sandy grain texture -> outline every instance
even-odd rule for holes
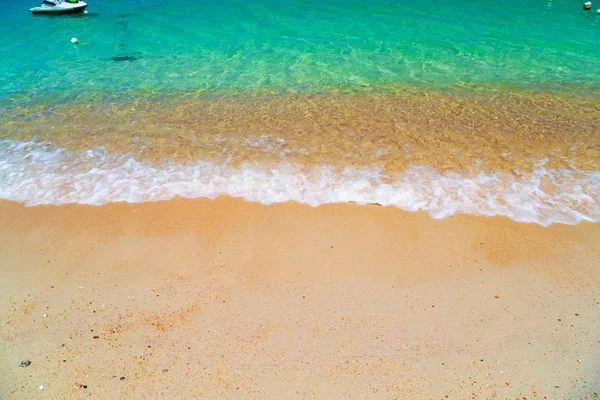
[[[213,200],[175,200],[159,203],[28,207],[0,201],[0,398],[15,399],[47,398],[448,398],[597,398],[600,385],[600,243],[599,224],[555,225],[547,228],[496,218],[458,216],[436,221],[421,213],[409,213],[390,207],[337,204],[316,208],[290,203],[266,206],[229,198]],[[32,361],[29,367],[18,366],[23,359]]]

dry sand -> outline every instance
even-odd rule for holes
[[[600,378],[600,224],[556,225],[547,228],[496,218],[458,216],[436,221],[421,213],[409,213],[390,207],[337,204],[315,208],[291,203],[265,206],[228,198],[213,200],[174,200],[161,203],[24,207],[15,203],[0,201],[0,399],[67,398],[391,398],[598,398]],[[29,367],[18,366],[23,359],[32,361]]]

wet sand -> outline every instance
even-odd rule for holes
[[[313,208],[292,203],[265,206],[224,197],[213,201],[177,199],[160,203],[24,207],[12,202],[0,201],[0,346],[0,398],[442,398],[597,398],[600,381],[600,269],[600,224],[554,225],[548,228],[497,218],[457,216],[435,221],[423,213],[409,213],[390,207],[337,204]],[[23,359],[32,361],[29,367],[18,366]]]

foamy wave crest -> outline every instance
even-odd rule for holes
[[[600,221],[600,171],[546,170],[540,167],[527,174],[504,173],[465,175],[456,173],[444,174],[423,166],[413,166],[390,181],[388,176],[384,181],[379,171],[370,169],[341,171],[325,166],[308,170],[284,161],[276,168],[268,169],[255,165],[247,165],[240,168],[204,162],[183,165],[170,163],[158,166],[136,160],[131,155],[113,154],[103,149],[96,149],[74,156],[63,150],[36,143],[0,140],[0,198],[23,202],[29,205],[75,203],[99,205],[111,202],[143,202],[165,200],[178,196],[189,198],[205,197],[210,198],[227,195],[265,204],[290,201],[315,205],[336,202],[377,203],[383,205],[393,205],[408,211],[426,210],[433,218],[442,218],[458,213],[490,216],[501,215],[517,221],[538,223],[545,226],[554,223],[574,224],[583,220]]]

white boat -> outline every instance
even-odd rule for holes
[[[42,6],[31,8],[29,11],[34,14],[61,14],[82,13],[85,9],[87,7],[87,3],[79,0],[43,0]]]

